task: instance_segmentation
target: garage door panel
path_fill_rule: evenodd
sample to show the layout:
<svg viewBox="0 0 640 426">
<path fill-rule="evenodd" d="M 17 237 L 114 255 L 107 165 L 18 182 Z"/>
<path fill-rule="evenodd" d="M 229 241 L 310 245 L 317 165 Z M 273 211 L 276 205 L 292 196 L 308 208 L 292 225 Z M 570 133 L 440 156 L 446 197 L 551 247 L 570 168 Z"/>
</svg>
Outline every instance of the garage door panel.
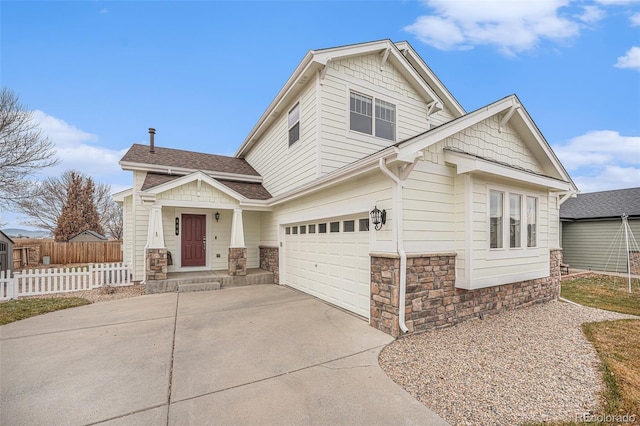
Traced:
<svg viewBox="0 0 640 426">
<path fill-rule="evenodd" d="M 285 236 L 286 276 L 286 284 L 301 290 L 363 316 L 369 318 L 370 278 L 369 236 L 367 231 L 343 232 L 344 220 L 355 220 L 357 228 L 358 218 L 347 218 L 327 219 L 316 223 L 327 223 L 327 233 L 303 234 L 290 234 Z M 340 232 L 329 232 L 329 222 L 340 221 Z M 309 225 L 303 223 L 290 226 Z"/>
</svg>

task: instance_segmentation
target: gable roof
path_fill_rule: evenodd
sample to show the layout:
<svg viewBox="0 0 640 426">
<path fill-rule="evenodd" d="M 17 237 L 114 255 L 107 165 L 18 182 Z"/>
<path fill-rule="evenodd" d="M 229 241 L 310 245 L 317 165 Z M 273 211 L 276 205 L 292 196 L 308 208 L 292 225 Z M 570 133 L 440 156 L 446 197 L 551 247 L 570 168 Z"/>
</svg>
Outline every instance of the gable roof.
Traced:
<svg viewBox="0 0 640 426">
<path fill-rule="evenodd" d="M 68 240 L 70 240 L 70 241 L 82 235 L 90 235 L 98 239 L 102 240 L 106 240 L 108 239 L 104 236 L 94 231 L 90 230 L 86 230 L 77 234 Z"/>
<path fill-rule="evenodd" d="M 620 218 L 623 214 L 640 217 L 640 187 L 634 188 L 579 194 L 574 198 L 567 199 L 561 206 L 560 211 L 560 218 L 567 220 L 593 219 L 600 218 Z"/>
<path fill-rule="evenodd" d="M 462 107 L 422 61 L 416 59 L 417 55 L 407 42 L 395 43 L 388 39 L 377 41 L 309 51 L 265 111 L 237 151 L 235 156 L 239 158 L 243 157 L 257 141 L 261 135 L 282 113 L 286 113 L 285 109 L 288 105 L 303 88 L 304 84 L 325 68 L 332 61 L 353 57 L 377 53 L 381 53 L 385 59 L 398 68 L 408 81 L 412 81 L 424 98 L 434 102 L 436 111 L 442 109 L 445 104 L 456 117 L 465 113 Z"/>
<path fill-rule="evenodd" d="M 237 193 L 245 198 L 253 200 L 266 200 L 271 198 L 271 194 L 265 189 L 261 183 L 257 182 L 244 182 L 221 179 L 210 179 L 218 183 L 213 185 L 221 184 L 227 189 L 223 191 L 237 199 Z M 209 176 L 200 171 L 193 174 L 185 176 L 162 174 L 158 173 L 148 172 L 141 188 L 142 191 L 161 192 L 157 189 L 163 190 L 162 186 L 181 178 L 182 185 L 204 177 L 210 178 Z"/>
<path fill-rule="evenodd" d="M 572 191 L 577 192 L 577 188 L 566 170 L 557 157 L 516 95 L 511 95 L 478 109 L 406 140 L 396 143 L 395 146 L 399 149 L 398 158 L 402 160 L 414 157 L 415 152 L 420 151 L 488 118 L 500 114 L 513 126 L 534 156 L 545 169 L 545 175 L 552 178 L 561 180 L 569 183 Z"/>
<path fill-rule="evenodd" d="M 149 152 L 149 146 L 135 143 L 119 161 L 123 169 L 141 169 L 167 173 L 169 171 L 184 174 L 200 170 L 222 176 L 233 177 L 253 177 L 253 181 L 261 181 L 260 175 L 245 159 L 169 148 L 155 147 L 155 152 Z"/>
<path fill-rule="evenodd" d="M 4 238 L 5 240 L 11 242 L 9 243 L 15 244 L 15 242 L 6 234 L 1 230 L 0 229 L 0 233 Z"/>
</svg>

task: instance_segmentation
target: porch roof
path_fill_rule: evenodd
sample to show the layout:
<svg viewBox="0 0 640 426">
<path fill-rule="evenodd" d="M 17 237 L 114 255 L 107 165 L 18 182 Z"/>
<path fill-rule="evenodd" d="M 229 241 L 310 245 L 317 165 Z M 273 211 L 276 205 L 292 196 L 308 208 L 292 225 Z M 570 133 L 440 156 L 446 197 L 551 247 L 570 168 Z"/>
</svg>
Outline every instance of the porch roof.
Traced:
<svg viewBox="0 0 640 426">
<path fill-rule="evenodd" d="M 220 179 L 216 179 L 216 181 L 232 190 L 249 199 L 256 200 L 266 200 L 271 198 L 271 194 L 265 189 L 261 183 L 253 182 L 242 182 Z M 148 172 L 141 188 L 142 191 L 146 191 L 159 185 L 167 183 L 184 176 L 172 175 Z"/>
</svg>

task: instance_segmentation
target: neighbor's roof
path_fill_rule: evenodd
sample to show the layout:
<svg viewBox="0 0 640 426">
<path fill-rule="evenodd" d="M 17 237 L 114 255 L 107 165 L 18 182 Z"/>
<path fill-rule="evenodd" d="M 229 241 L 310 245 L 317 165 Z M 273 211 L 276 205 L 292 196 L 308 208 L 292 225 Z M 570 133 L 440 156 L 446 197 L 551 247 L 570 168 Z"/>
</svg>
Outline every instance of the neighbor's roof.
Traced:
<svg viewBox="0 0 640 426">
<path fill-rule="evenodd" d="M 148 145 L 134 144 L 128 151 L 120 161 L 121 165 L 143 164 L 195 171 L 199 170 L 243 175 L 260 176 L 258 172 L 244 159 L 189 151 L 169 148 L 155 147 L 155 152 L 151 153 Z"/>
<path fill-rule="evenodd" d="M 75 238 L 85 234 L 94 236 L 95 237 L 102 240 L 107 240 L 107 237 L 104 236 L 94 231 L 90 230 L 85 230 L 75 235 L 74 237 L 70 238 L 70 240 L 73 240 Z"/>
<path fill-rule="evenodd" d="M 262 184 L 255 182 L 241 182 L 222 179 L 216 179 L 216 181 L 245 197 L 254 200 L 266 200 L 271 198 L 271 194 L 264 188 Z M 182 177 L 183 176 L 163 174 L 148 172 L 141 188 L 142 192 L 147 190 Z"/>
<path fill-rule="evenodd" d="M 634 188 L 606 191 L 590 193 L 578 194 L 576 198 L 570 198 L 561 205 L 560 212 L 561 219 L 571 219 L 575 220 L 584 219 L 607 218 L 620 217 L 624 214 L 631 216 L 640 216 L 640 187 Z"/>
</svg>

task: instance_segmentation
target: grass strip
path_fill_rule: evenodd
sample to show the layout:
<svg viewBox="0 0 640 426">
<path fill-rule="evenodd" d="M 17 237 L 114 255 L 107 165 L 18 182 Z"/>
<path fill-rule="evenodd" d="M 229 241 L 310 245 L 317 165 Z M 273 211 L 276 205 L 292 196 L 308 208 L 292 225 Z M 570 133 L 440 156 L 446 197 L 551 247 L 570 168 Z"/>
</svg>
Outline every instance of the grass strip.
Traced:
<svg viewBox="0 0 640 426">
<path fill-rule="evenodd" d="M 25 299 L 13 300 L 6 302 L 0 303 L 0 325 L 6 324 L 34 316 L 69 308 L 90 304 L 88 300 L 81 298 L 46 298 L 40 299 L 35 298 L 31 299 Z"/>
</svg>

